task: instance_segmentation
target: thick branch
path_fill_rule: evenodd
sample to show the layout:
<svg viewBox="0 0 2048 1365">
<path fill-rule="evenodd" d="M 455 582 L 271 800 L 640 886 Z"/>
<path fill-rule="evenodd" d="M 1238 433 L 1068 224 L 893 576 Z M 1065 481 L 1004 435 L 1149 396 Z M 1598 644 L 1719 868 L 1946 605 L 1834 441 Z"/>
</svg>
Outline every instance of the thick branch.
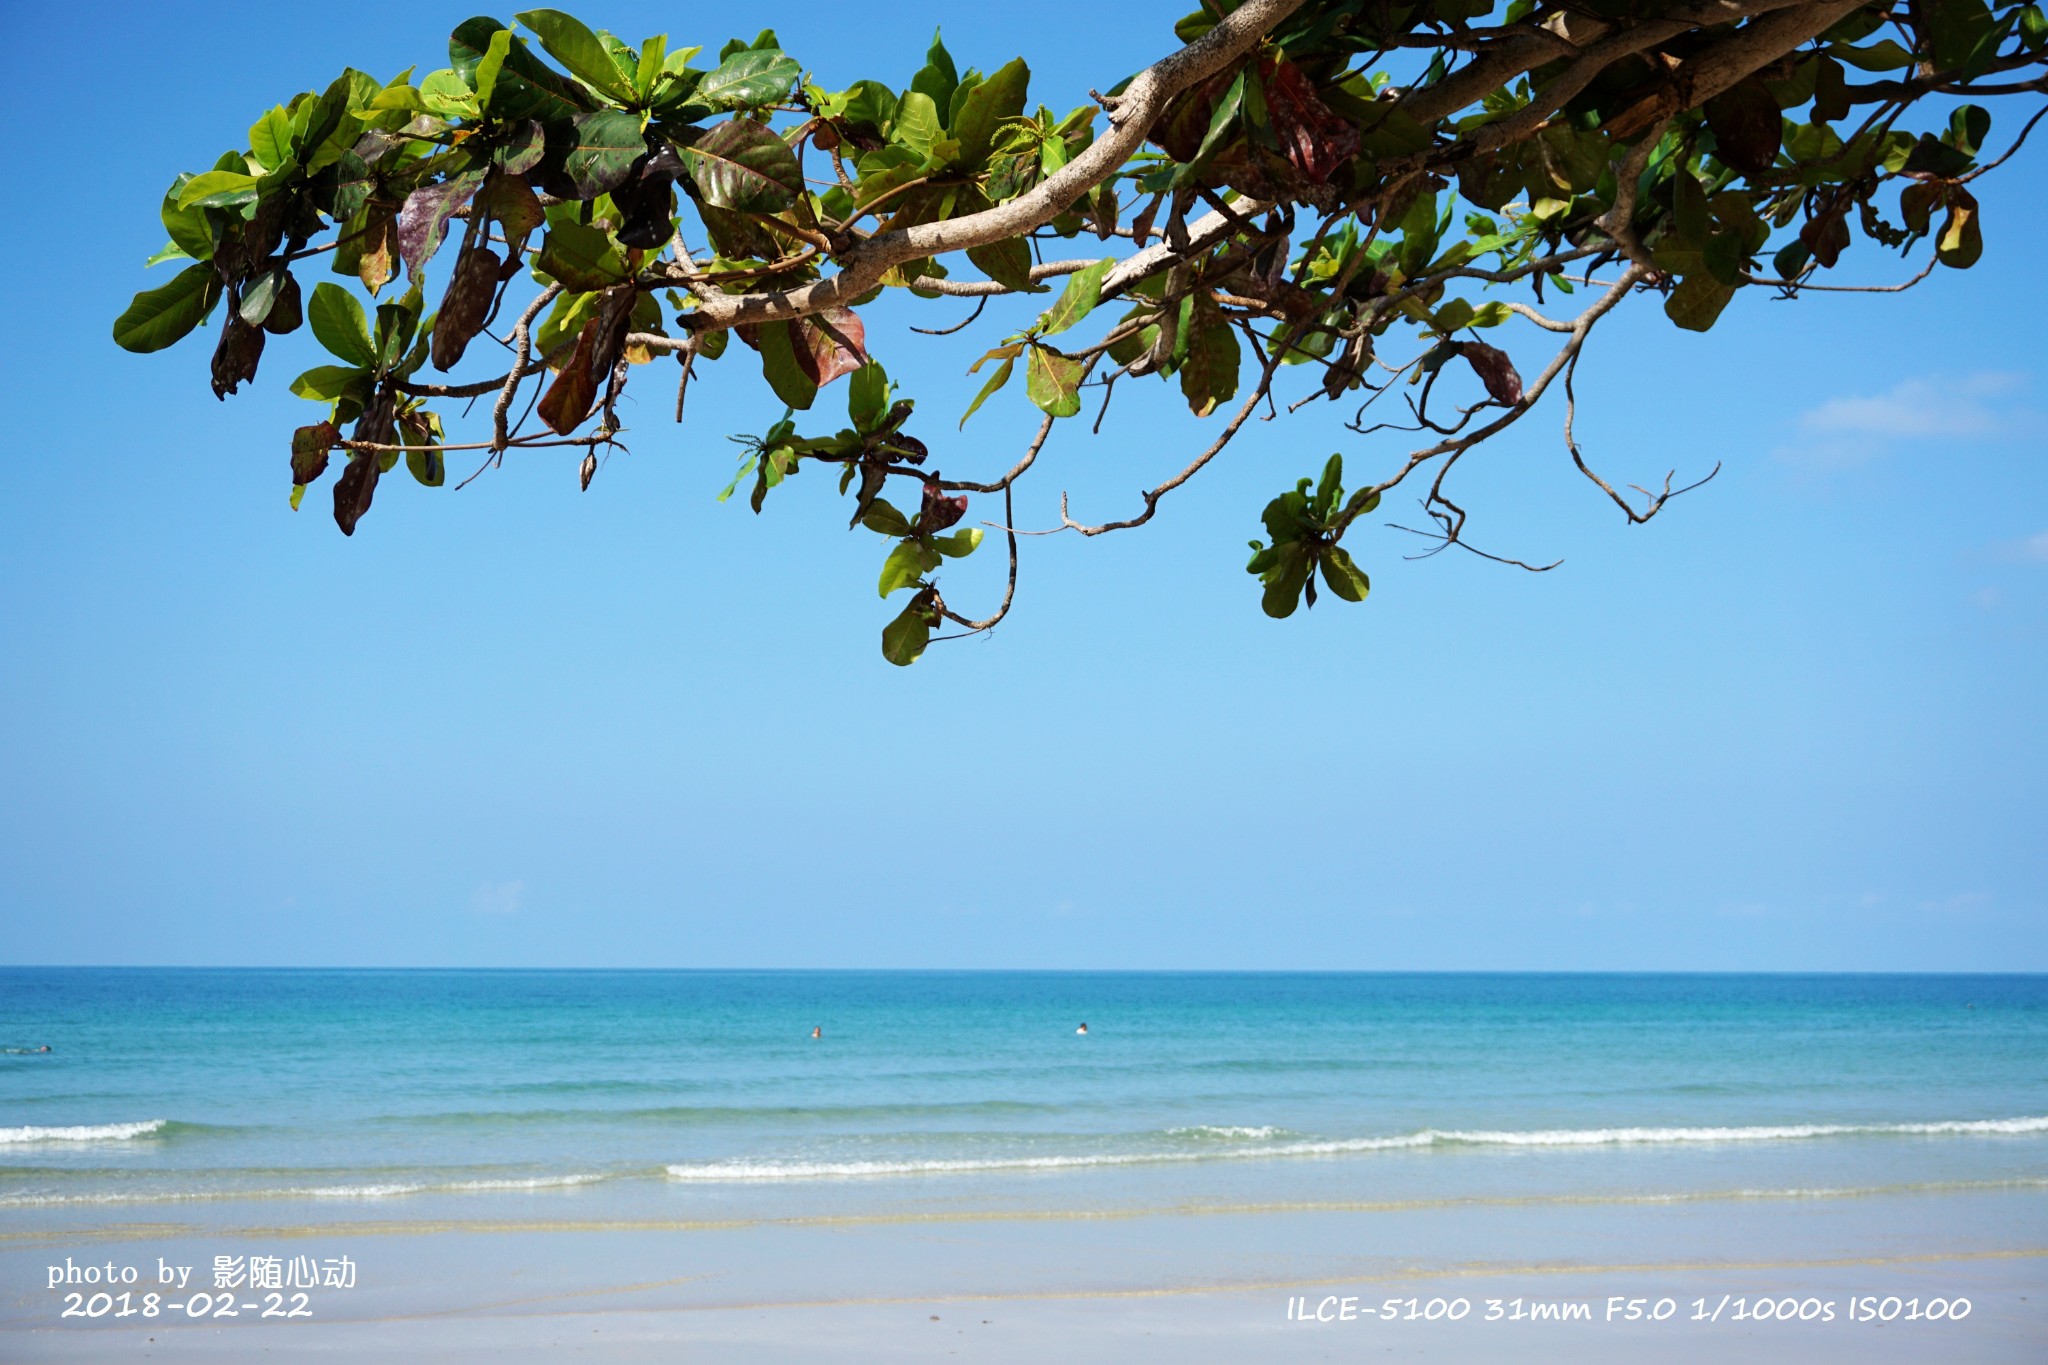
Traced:
<svg viewBox="0 0 2048 1365">
<path fill-rule="evenodd" d="M 849 251 L 834 276 L 784 291 L 708 298 L 688 321 L 698 331 L 796 318 L 848 304 L 875 286 L 890 267 L 921 258 L 993 243 L 1042 227 L 1119 170 L 1144 141 L 1170 98 L 1218 71 L 1253 46 L 1271 28 L 1298 8 L 1304 0 L 1249 0 L 1200 38 L 1137 74 L 1111 110 L 1109 130 L 1061 170 L 1018 198 L 977 214 L 877 234 Z"/>
</svg>

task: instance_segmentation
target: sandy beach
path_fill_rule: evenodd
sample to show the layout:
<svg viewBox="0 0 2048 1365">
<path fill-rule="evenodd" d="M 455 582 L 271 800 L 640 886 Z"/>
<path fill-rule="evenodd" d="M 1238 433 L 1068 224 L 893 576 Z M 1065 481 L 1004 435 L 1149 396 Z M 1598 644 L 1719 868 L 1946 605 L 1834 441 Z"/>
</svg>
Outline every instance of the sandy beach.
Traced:
<svg viewBox="0 0 2048 1365">
<path fill-rule="evenodd" d="M 874 1360 L 1091 1361 L 1399 1359 L 1569 1361 L 2034 1361 L 2048 1338 L 2048 1193 L 2035 1187 L 1923 1194 L 1788 1198 L 1716 1197 L 1671 1201 L 1477 1201 L 1465 1206 L 1212 1209 L 735 1221 L 722 1225 L 563 1218 L 570 1210 L 431 1222 L 381 1218 L 311 1227 L 307 1208 L 244 1209 L 272 1220 L 235 1225 L 110 1224 L 49 1236 L 11 1232 L 0 1246 L 0 1271 L 10 1288 L 0 1320 L 0 1354 L 11 1361 L 234 1361 L 264 1359 L 434 1361 Z M 349 1258 L 361 1272 L 356 1288 L 312 1291 L 310 1318 L 61 1319 L 65 1290 L 15 1291 L 49 1263 L 192 1266 L 196 1290 L 219 1256 L 265 1255 Z"/>
</svg>

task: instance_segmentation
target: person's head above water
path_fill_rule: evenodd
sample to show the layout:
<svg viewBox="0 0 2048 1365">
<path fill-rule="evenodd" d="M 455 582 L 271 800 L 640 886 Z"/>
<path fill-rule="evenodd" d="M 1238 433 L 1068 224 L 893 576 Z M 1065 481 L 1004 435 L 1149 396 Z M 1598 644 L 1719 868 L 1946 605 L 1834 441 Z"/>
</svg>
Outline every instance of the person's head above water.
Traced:
<svg viewBox="0 0 2048 1365">
<path fill-rule="evenodd" d="M 1080 1023 L 1076 1031 L 1077 1034 L 1088 1034 L 1089 1028 L 1085 1021 Z"/>
<path fill-rule="evenodd" d="M 822 1030 L 821 1026 L 814 1026 L 810 1036 L 814 1039 L 821 1039 L 822 1035 Z"/>
</svg>

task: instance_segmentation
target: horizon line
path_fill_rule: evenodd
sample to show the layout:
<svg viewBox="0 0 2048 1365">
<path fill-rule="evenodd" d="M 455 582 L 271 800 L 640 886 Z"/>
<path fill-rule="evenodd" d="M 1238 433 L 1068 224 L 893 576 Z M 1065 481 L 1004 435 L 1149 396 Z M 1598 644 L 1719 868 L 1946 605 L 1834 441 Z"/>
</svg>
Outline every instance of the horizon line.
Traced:
<svg viewBox="0 0 2048 1365">
<path fill-rule="evenodd" d="M 1630 976 L 1709 977 L 1756 976 L 1805 977 L 2048 977 L 2045 969 L 1662 968 L 1295 968 L 1159 967 L 729 966 L 485 966 L 477 965 L 0 963 L 0 971 L 364 972 L 401 973 L 454 972 L 478 973 L 697 974 L 731 973 L 1000 975 L 1007 974 L 1239 976 Z"/>
</svg>

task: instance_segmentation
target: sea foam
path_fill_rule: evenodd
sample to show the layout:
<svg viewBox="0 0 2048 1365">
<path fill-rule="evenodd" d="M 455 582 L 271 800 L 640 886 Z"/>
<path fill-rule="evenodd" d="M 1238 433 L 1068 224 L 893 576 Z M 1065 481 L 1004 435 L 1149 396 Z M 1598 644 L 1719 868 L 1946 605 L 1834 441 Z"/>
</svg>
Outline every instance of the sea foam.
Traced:
<svg viewBox="0 0 2048 1365">
<path fill-rule="evenodd" d="M 155 1134 L 167 1126 L 168 1120 L 155 1119 L 145 1121 L 97 1125 L 55 1126 L 44 1127 L 28 1126 L 0 1128 L 0 1144 L 59 1142 L 124 1141 Z"/>
<path fill-rule="evenodd" d="M 0 1207 L 19 1206 L 142 1204 L 199 1201 L 255 1201 L 301 1199 L 334 1200 L 374 1200 L 428 1193 L 514 1192 L 566 1188 L 602 1182 L 610 1178 L 603 1174 L 588 1173 L 530 1177 L 441 1181 L 425 1180 L 266 1188 L 225 1186 L 209 1189 L 107 1191 L 84 1194 L 70 1194 L 23 1191 L 0 1192 Z"/>
<path fill-rule="evenodd" d="M 1260 1143 L 1241 1141 L 1284 1131 L 1270 1128 L 1176 1128 L 1169 1134 L 1236 1137 L 1240 1142 L 1204 1148 L 1038 1156 L 845 1161 L 739 1160 L 666 1166 L 670 1179 L 694 1182 L 762 1182 L 976 1172 L 1030 1171 L 1231 1160 L 1327 1156 L 1447 1147 L 1565 1148 L 1602 1146 L 1763 1142 L 1861 1136 L 2017 1136 L 2048 1133 L 2048 1115 L 2004 1119 L 1875 1124 L 1812 1124 L 1723 1127 L 1625 1127 L 1569 1130 L 1426 1130 L 1390 1136 Z"/>
</svg>

